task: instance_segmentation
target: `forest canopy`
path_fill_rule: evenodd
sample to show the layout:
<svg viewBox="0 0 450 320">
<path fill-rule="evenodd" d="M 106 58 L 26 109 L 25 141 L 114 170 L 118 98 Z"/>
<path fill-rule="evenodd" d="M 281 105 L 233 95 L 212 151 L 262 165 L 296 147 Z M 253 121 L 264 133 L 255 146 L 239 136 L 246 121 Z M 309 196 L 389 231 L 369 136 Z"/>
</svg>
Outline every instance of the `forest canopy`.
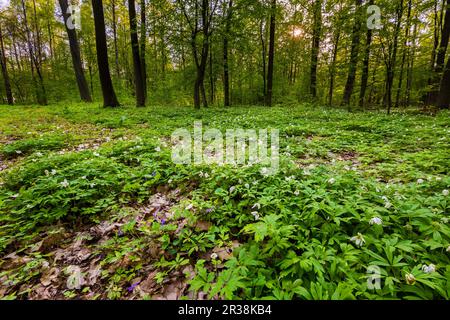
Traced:
<svg viewBox="0 0 450 320">
<path fill-rule="evenodd" d="M 390 109 L 414 105 L 434 105 L 444 108 L 449 107 L 449 66 L 447 49 L 450 31 L 450 9 L 448 0 L 258 0 L 146 0 L 132 1 L 110 0 L 79 1 L 65 0 L 2 0 L 0 22 L 1 29 L 2 97 L 4 102 L 23 104 L 37 103 L 44 104 L 57 101 L 100 100 L 103 92 L 106 106 L 114 106 L 137 99 L 136 104 L 209 106 L 293 104 L 306 101 L 324 105 Z"/>
</svg>

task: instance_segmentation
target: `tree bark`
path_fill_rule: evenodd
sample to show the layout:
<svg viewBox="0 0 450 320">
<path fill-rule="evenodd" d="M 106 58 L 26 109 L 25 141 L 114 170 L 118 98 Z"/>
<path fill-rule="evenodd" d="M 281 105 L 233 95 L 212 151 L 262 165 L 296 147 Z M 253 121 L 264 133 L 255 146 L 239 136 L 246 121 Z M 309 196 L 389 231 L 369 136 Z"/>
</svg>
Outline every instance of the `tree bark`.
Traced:
<svg viewBox="0 0 450 320">
<path fill-rule="evenodd" d="M 14 100 L 11 87 L 10 80 L 7 67 L 7 62 L 4 45 L 3 38 L 3 34 L 1 24 L 0 26 L 0 60 L 5 87 L 7 101 L 9 105 L 13 105 L 14 104 Z"/>
<path fill-rule="evenodd" d="M 80 97 L 83 101 L 88 102 L 92 102 L 92 100 L 88 84 L 86 80 L 82 65 L 79 43 L 78 42 L 76 30 L 68 27 L 67 23 L 70 16 L 68 12 L 68 0 L 59 0 L 59 2 L 62 12 L 67 33 L 69 40 L 70 49 L 74 71 L 79 91 Z"/>
<path fill-rule="evenodd" d="M 139 47 L 137 29 L 136 15 L 135 0 L 128 0 L 129 8 L 130 32 L 131 44 L 133 60 L 134 72 L 135 87 L 136 99 L 136 103 L 137 107 L 141 107 L 145 106 L 145 88 L 143 80 L 143 73 L 141 63 L 141 57 L 139 51 Z"/>
<path fill-rule="evenodd" d="M 440 86 L 440 91 L 437 100 L 436 106 L 442 109 L 449 108 L 450 104 L 450 59 L 448 59 L 442 78 Z"/>
<path fill-rule="evenodd" d="M 273 84 L 274 66 L 275 48 L 276 14 L 276 0 L 272 0 L 271 5 L 270 25 L 269 38 L 269 44 L 268 63 L 267 86 L 266 106 L 272 106 L 273 90 Z"/>
<path fill-rule="evenodd" d="M 367 27 L 366 37 L 366 41 L 364 55 L 362 71 L 361 78 L 360 92 L 359 99 L 359 106 L 363 108 L 365 101 L 365 97 L 367 86 L 369 74 L 370 53 L 371 51 L 372 33 L 372 29 L 368 28 Z M 373 0 L 370 0 L 369 5 L 373 5 Z"/>
<path fill-rule="evenodd" d="M 41 70 L 41 66 L 38 60 L 35 55 L 32 43 L 31 42 L 31 32 L 29 27 L 25 2 L 24 0 L 21 1 L 23 11 L 24 19 L 24 23 L 26 39 L 28 50 L 29 56 L 30 54 L 30 59 L 32 78 L 36 92 L 37 102 L 41 105 L 46 105 L 48 104 L 46 92 L 44 84 L 43 77 Z M 35 68 L 39 79 L 39 83 L 37 83 L 34 73 Z"/>
<path fill-rule="evenodd" d="M 110 72 L 108 58 L 106 37 L 105 28 L 103 5 L 102 0 L 92 0 L 92 3 L 94 18 L 96 41 L 97 55 L 97 59 L 99 74 L 102 90 L 103 97 L 104 107 L 117 107 L 120 105 L 117 99 L 112 82 Z"/>
<path fill-rule="evenodd" d="M 140 50 L 140 54 L 142 73 L 142 80 L 144 85 L 144 89 L 145 99 L 147 98 L 147 72 L 146 67 L 147 69 L 146 62 L 146 37 L 147 33 L 146 16 L 146 2 L 145 0 L 141 0 L 140 4 L 141 8 L 140 17 L 141 15 L 141 29 Z"/>
<path fill-rule="evenodd" d="M 229 61 L 228 55 L 229 37 L 231 26 L 231 22 L 233 7 L 233 0 L 229 0 L 226 21 L 225 34 L 223 40 L 223 60 L 224 82 L 224 103 L 225 107 L 229 107 L 231 104 L 230 95 L 230 91 L 229 68 Z"/>
<path fill-rule="evenodd" d="M 356 0 L 355 19 L 352 35 L 351 51 L 350 56 L 349 67 L 347 79 L 344 91 L 343 101 L 342 105 L 348 105 L 350 110 L 350 101 L 354 86 L 355 79 L 359 52 L 360 32 L 361 26 L 360 13 L 361 15 L 360 8 L 363 0 Z"/>
<path fill-rule="evenodd" d="M 317 96 L 317 73 L 318 57 L 320 45 L 321 32 L 322 20 L 322 0 L 315 0 L 313 11 L 313 29 L 312 46 L 311 53 L 310 76 L 310 93 L 313 99 L 315 100 Z"/>
</svg>

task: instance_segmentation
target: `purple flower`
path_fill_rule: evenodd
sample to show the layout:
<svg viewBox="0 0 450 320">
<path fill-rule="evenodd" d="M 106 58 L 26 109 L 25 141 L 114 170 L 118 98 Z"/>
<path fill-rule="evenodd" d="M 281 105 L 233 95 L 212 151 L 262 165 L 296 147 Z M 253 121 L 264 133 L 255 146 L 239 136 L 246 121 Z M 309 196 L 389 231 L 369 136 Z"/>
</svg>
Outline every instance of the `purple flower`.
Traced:
<svg viewBox="0 0 450 320">
<path fill-rule="evenodd" d="M 120 237 L 122 237 L 124 234 L 122 230 L 120 229 L 119 228 L 118 235 Z"/>
<path fill-rule="evenodd" d="M 163 218 L 161 221 L 161 224 L 164 225 L 166 224 L 166 219 Z"/>
<path fill-rule="evenodd" d="M 141 282 L 137 282 L 131 285 L 131 286 L 127 288 L 127 291 L 131 293 L 140 283 Z"/>
<path fill-rule="evenodd" d="M 213 212 L 214 209 L 212 208 L 208 208 L 207 210 L 206 208 L 206 213 L 208 213 L 208 214 L 212 212 Z"/>
</svg>

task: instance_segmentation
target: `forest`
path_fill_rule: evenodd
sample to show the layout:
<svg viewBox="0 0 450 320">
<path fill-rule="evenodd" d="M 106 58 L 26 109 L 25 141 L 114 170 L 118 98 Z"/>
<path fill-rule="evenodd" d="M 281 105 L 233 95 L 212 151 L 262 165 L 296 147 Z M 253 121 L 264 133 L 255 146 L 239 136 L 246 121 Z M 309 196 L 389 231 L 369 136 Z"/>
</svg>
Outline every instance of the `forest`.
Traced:
<svg viewBox="0 0 450 320">
<path fill-rule="evenodd" d="M 0 300 L 354 300 L 396 299 L 450 300 L 450 139 L 450 0 L 0 0 Z M 188 142 L 188 161 L 181 163 L 174 160 L 183 134 L 190 139 L 193 131 L 194 142 Z M 248 136 L 232 136 L 232 162 L 208 161 L 223 156 L 224 140 L 229 157 L 229 132 Z M 261 157 L 269 154 L 276 170 L 269 172 Z M 269 150 L 262 151 L 270 139 Z"/>
</svg>

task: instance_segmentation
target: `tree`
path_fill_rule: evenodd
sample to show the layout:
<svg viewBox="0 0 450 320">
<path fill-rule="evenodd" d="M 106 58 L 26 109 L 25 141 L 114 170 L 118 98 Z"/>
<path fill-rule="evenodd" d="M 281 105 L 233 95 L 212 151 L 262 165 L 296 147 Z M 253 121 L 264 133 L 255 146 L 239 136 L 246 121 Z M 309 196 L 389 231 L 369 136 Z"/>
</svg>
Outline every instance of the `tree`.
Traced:
<svg viewBox="0 0 450 320">
<path fill-rule="evenodd" d="M 363 0 L 355 0 L 355 19 L 352 34 L 351 52 L 350 53 L 349 66 L 346 84 L 345 86 L 343 100 L 343 105 L 348 105 L 350 109 L 350 101 L 354 86 L 355 79 L 358 60 L 359 50 L 361 23 L 360 17 L 361 15 L 360 8 Z"/>
<path fill-rule="evenodd" d="M 144 90 L 145 100 L 147 97 L 147 86 L 146 53 L 147 30 L 146 19 L 146 2 L 145 0 L 141 0 L 140 3 L 141 28 L 140 51 L 141 66 L 142 72 L 142 81 L 144 86 Z"/>
<path fill-rule="evenodd" d="M 359 100 L 359 106 L 362 107 L 364 106 L 365 96 L 366 91 L 368 82 L 369 72 L 370 55 L 372 38 L 372 29 L 368 27 L 367 26 L 366 37 L 366 41 L 364 50 L 363 67 L 362 66 L 361 80 Z M 369 5 L 373 5 L 373 0 L 369 0 Z"/>
<path fill-rule="evenodd" d="M 136 105 L 139 107 L 145 106 L 145 101 L 146 99 L 144 82 L 143 77 L 143 72 L 141 64 L 141 57 L 139 51 L 139 47 L 137 31 L 136 13 L 135 4 L 135 0 L 128 0 L 129 8 L 130 31 L 131 33 L 131 46 L 133 59 L 134 71 L 135 85 L 136 101 Z"/>
<path fill-rule="evenodd" d="M 77 34 L 75 28 L 69 27 L 68 21 L 70 17 L 68 10 L 68 0 L 59 0 L 59 2 L 64 20 L 66 31 L 69 39 L 69 43 L 73 66 L 75 74 L 76 81 L 78 86 L 80 97 L 83 101 L 88 102 L 92 102 L 90 91 L 85 76 L 82 65 L 80 49 L 78 41 Z"/>
<path fill-rule="evenodd" d="M 223 74 L 224 81 L 223 79 L 224 89 L 224 103 L 225 107 L 229 107 L 231 105 L 230 94 L 229 64 L 228 52 L 230 32 L 231 26 L 231 22 L 233 10 L 233 0 L 228 0 L 228 9 L 225 10 L 226 14 L 225 31 L 223 38 L 223 70 L 224 76 Z"/>
<path fill-rule="evenodd" d="M 13 105 L 14 104 L 14 100 L 11 88 L 10 80 L 8 72 L 6 55 L 5 52 L 2 27 L 0 21 L 0 60 L 3 78 L 4 80 L 7 101 L 9 105 Z"/>
<path fill-rule="evenodd" d="M 315 0 L 313 8 L 313 31 L 311 51 L 310 79 L 310 93 L 313 99 L 316 99 L 317 95 L 317 70 L 318 58 L 320 46 L 321 31 L 322 21 L 322 0 Z"/>
<path fill-rule="evenodd" d="M 267 106 L 272 106 L 273 90 L 273 84 L 274 66 L 275 48 L 276 14 L 276 0 L 272 0 L 271 2 L 269 34 L 269 50 L 268 54 L 267 83 L 267 90 L 265 102 Z"/>
<path fill-rule="evenodd" d="M 108 58 L 107 46 L 105 28 L 103 5 L 102 0 L 92 0 L 92 4 L 94 17 L 95 31 L 96 41 L 97 57 L 97 61 L 99 73 L 100 80 L 102 89 L 104 107 L 118 107 L 119 103 L 116 96 L 112 82 L 110 72 Z"/>
<path fill-rule="evenodd" d="M 32 78 L 35 89 L 37 101 L 40 105 L 48 105 L 46 90 L 44 84 L 43 75 L 42 75 L 40 59 L 35 56 L 35 51 L 33 47 L 32 40 L 31 31 L 28 24 L 27 9 L 24 0 L 21 0 L 24 23 L 25 33 L 28 50 L 29 55 Z M 38 76 L 38 82 L 37 82 L 34 74 L 35 70 Z"/>
</svg>

